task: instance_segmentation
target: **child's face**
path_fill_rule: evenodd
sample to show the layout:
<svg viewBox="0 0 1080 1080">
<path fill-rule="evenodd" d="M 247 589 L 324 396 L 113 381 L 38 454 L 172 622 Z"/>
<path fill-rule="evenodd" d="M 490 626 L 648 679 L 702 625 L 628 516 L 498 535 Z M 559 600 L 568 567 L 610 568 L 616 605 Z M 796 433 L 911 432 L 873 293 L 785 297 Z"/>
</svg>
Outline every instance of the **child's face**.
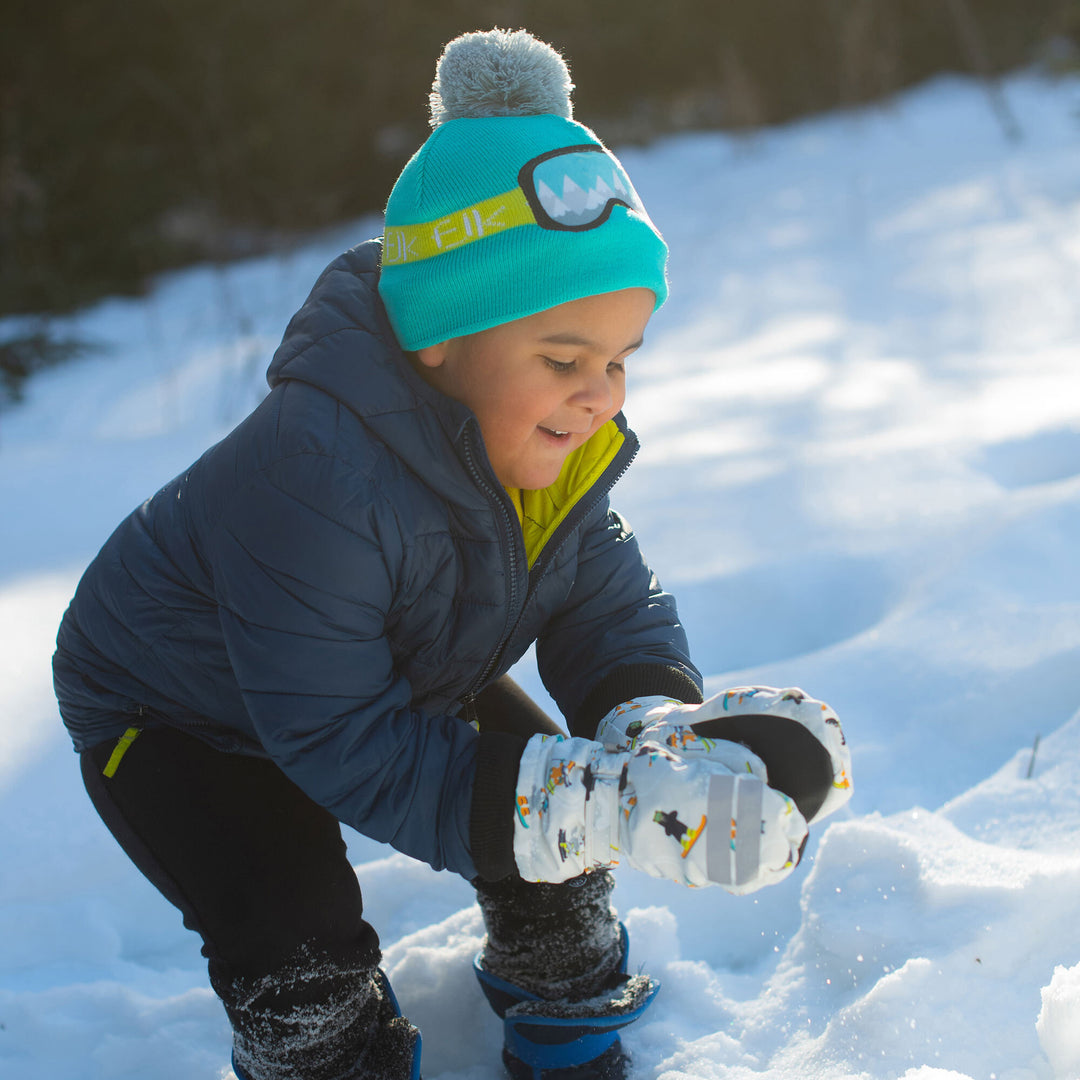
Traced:
<svg viewBox="0 0 1080 1080">
<path fill-rule="evenodd" d="M 426 379 L 443 392 L 470 407 L 478 419 L 488 456 L 499 480 L 508 488 L 540 489 L 554 483 L 566 458 L 620 410 L 625 398 L 625 360 L 642 342 L 643 332 L 655 305 L 653 293 L 641 287 L 582 298 L 490 329 L 419 350 L 417 354 Z"/>
</svg>

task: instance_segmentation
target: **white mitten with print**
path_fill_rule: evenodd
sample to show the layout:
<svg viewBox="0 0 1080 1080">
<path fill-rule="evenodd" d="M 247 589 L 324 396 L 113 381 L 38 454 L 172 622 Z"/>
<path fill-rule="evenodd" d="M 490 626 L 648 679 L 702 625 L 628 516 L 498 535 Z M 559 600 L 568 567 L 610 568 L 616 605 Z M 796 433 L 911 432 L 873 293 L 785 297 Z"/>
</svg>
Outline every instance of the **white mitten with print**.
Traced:
<svg viewBox="0 0 1080 1080">
<path fill-rule="evenodd" d="M 817 822 L 843 805 L 851 797 L 851 755 L 835 712 L 827 704 L 812 698 L 798 688 L 737 687 L 716 695 L 699 705 L 687 705 L 665 697 L 643 697 L 623 703 L 600 720 L 596 737 L 612 750 L 631 750 L 643 741 L 660 743 L 687 760 L 712 760 L 753 775 L 794 799 L 808 823 Z"/>
<path fill-rule="evenodd" d="M 632 751 L 613 751 L 592 740 L 536 735 L 528 741 L 518 773 L 514 852 L 520 876 L 529 881 L 560 882 L 595 869 L 625 864 L 655 876 L 692 886 L 719 884 L 733 893 L 750 892 L 785 878 L 798 862 L 806 835 L 806 822 L 792 799 L 766 785 L 760 777 L 707 758 L 683 759 L 657 743 L 639 742 Z"/>
</svg>

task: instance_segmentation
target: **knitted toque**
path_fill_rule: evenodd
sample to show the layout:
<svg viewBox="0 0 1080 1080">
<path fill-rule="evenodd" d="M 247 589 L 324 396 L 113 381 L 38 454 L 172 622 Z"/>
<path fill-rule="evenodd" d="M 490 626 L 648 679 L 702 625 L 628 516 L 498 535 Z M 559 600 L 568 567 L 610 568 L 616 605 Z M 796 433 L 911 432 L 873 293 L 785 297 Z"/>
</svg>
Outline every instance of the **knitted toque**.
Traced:
<svg viewBox="0 0 1080 1080">
<path fill-rule="evenodd" d="M 572 119 L 570 72 L 556 50 L 523 31 L 495 30 L 462 35 L 449 43 L 439 61 L 430 97 L 432 134 L 400 173 L 386 206 L 380 293 L 401 346 L 409 351 L 499 325 L 582 297 L 634 287 L 650 288 L 659 307 L 667 297 L 666 245 L 649 218 L 621 164 L 592 131 Z"/>
</svg>

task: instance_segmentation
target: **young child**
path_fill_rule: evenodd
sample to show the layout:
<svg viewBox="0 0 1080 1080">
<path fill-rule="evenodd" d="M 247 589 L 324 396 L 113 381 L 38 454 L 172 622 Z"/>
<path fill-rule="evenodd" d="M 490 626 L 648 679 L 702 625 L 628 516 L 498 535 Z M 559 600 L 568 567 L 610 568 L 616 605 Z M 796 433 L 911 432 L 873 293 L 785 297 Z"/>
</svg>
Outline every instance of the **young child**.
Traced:
<svg viewBox="0 0 1080 1080">
<path fill-rule="evenodd" d="M 94 805 L 125 851 L 197 933 L 234 1031 L 234 1069 L 241 1080 L 401 1080 L 419 1075 L 419 1035 L 395 1004 L 338 823 L 474 882 L 488 932 L 476 975 L 505 1026 L 504 1062 L 514 1077 L 620 1077 L 625 1066 L 616 1031 L 641 1015 L 658 988 L 647 975 L 627 975 L 627 939 L 608 902 L 617 862 L 683 883 L 749 891 L 790 874 L 812 821 L 847 798 L 849 761 L 834 713 L 799 692 L 744 687 L 704 702 L 672 597 L 663 591 L 607 497 L 638 445 L 622 416 L 627 362 L 666 295 L 666 248 L 619 162 L 571 115 L 568 71 L 558 54 L 523 31 L 467 34 L 446 47 L 432 92 L 433 133 L 403 170 L 387 203 L 385 236 L 344 253 L 323 272 L 269 366 L 270 395 L 234 431 L 121 523 L 86 572 L 60 628 L 54 665 L 57 694 Z M 534 641 L 542 677 L 573 735 L 569 739 L 505 674 Z"/>
</svg>

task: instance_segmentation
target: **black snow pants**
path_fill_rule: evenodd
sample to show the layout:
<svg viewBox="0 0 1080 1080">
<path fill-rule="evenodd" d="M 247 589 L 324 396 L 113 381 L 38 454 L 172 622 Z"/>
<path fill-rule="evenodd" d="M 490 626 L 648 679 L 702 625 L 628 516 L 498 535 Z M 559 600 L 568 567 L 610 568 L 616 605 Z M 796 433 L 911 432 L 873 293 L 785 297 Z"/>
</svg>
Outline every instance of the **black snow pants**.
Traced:
<svg viewBox="0 0 1080 1080">
<path fill-rule="evenodd" d="M 363 918 L 362 894 L 335 817 L 304 794 L 272 761 L 221 752 L 176 729 L 148 727 L 118 756 L 115 742 L 101 744 L 82 753 L 82 772 L 87 791 L 100 816 L 134 864 L 182 914 L 184 925 L 201 936 L 213 988 L 222 1000 L 234 1031 L 234 1057 L 253 1080 L 349 1080 L 353 1077 L 405 1077 L 415 1029 L 389 1008 L 379 972 L 380 949 L 377 933 Z M 506 976 L 544 996 L 544 980 L 555 977 L 561 996 L 570 985 L 583 996 L 612 973 L 620 957 L 618 926 L 609 904 L 610 875 L 600 872 L 564 885 L 534 885 L 515 878 L 492 884 L 474 882 L 488 931 L 490 959 L 511 963 Z M 504 676 L 476 699 L 481 728 L 528 735 L 560 729 L 513 681 Z"/>
</svg>

